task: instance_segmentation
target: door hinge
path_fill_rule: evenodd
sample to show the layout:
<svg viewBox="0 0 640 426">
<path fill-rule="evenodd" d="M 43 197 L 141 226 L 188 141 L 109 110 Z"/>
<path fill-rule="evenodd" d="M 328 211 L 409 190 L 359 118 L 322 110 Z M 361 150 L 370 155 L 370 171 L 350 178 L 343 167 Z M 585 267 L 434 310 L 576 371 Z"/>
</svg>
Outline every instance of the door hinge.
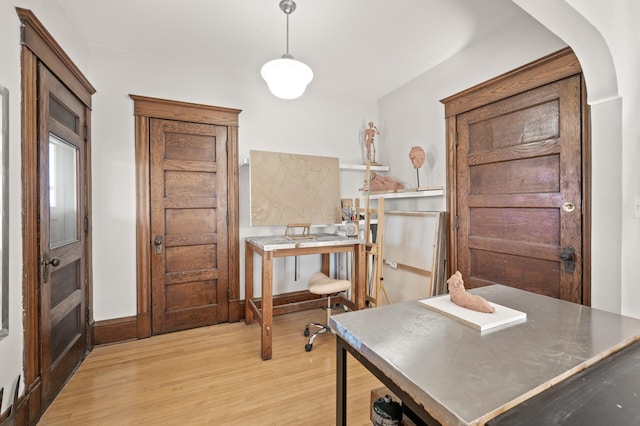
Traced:
<svg viewBox="0 0 640 426">
<path fill-rule="evenodd" d="M 89 227 L 89 221 L 88 216 L 85 216 L 84 219 L 84 232 L 87 233 L 88 233 Z"/>
<path fill-rule="evenodd" d="M 230 288 L 228 288 L 226 289 L 227 297 L 227 302 L 229 301 L 231 296 L 230 293 Z"/>
<path fill-rule="evenodd" d="M 85 320 L 87 324 L 90 323 L 90 316 L 91 312 L 89 307 L 86 307 L 85 310 Z"/>
<path fill-rule="evenodd" d="M 457 231 L 459 228 L 459 217 L 457 214 L 455 217 L 454 226 Z"/>
<path fill-rule="evenodd" d="M 458 135 L 459 135 L 457 131 L 456 131 L 454 135 L 454 144 L 456 148 L 458 145 Z"/>
<path fill-rule="evenodd" d="M 84 125 L 83 130 L 83 137 L 85 142 L 88 142 L 88 126 L 86 125 Z"/>
<path fill-rule="evenodd" d="M 228 156 L 228 139 L 225 143 L 225 149 Z"/>
</svg>

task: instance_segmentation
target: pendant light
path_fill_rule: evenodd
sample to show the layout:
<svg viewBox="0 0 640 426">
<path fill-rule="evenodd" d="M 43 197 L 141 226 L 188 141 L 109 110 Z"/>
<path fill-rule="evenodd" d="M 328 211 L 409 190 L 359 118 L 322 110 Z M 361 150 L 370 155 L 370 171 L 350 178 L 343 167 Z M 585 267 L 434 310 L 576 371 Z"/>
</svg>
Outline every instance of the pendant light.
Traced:
<svg viewBox="0 0 640 426">
<path fill-rule="evenodd" d="M 286 15 L 286 53 L 280 58 L 272 60 L 264 64 L 261 70 L 261 76 L 266 81 L 270 91 L 274 96 L 284 99 L 294 99 L 300 97 L 304 92 L 307 86 L 313 78 L 313 73 L 310 67 L 302 62 L 295 60 L 289 52 L 289 16 L 296 8 L 296 3 L 292 0 L 281 0 L 279 4 L 280 8 Z"/>
</svg>

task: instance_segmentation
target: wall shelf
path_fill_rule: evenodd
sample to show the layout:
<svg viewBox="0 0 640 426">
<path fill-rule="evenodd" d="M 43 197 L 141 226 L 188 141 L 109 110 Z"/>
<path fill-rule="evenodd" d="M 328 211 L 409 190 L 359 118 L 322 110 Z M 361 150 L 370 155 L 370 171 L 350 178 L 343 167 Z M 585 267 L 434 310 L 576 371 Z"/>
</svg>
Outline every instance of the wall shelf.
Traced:
<svg viewBox="0 0 640 426">
<path fill-rule="evenodd" d="M 375 193 L 370 193 L 370 199 L 376 199 L 383 198 L 387 199 L 394 198 L 406 198 L 429 197 L 440 196 L 444 195 L 444 189 L 441 187 L 437 187 L 433 188 L 427 188 L 419 190 L 408 190 L 395 192 Z"/>
<path fill-rule="evenodd" d="M 343 164 L 339 164 L 339 169 L 342 170 L 365 171 L 367 166 L 364 164 Z M 389 166 L 379 165 L 373 165 L 369 167 L 371 171 L 380 171 L 387 172 L 391 169 Z M 239 163 L 240 166 L 248 166 L 250 162 L 249 158 L 242 158 Z"/>
<path fill-rule="evenodd" d="M 312 223 L 311 228 L 315 228 L 334 227 L 344 227 L 347 221 L 343 221 L 339 223 L 327 224 L 313 224 Z M 361 227 L 365 224 L 365 220 L 361 218 L 358 222 L 360 227 Z M 371 219 L 369 224 L 376 224 L 378 223 L 377 219 Z"/>
<path fill-rule="evenodd" d="M 342 170 L 353 170 L 366 171 L 366 165 L 362 164 L 340 164 L 339 167 Z M 382 171 L 387 172 L 391 169 L 390 168 L 389 166 L 379 165 L 371 165 L 370 168 L 371 171 Z"/>
</svg>

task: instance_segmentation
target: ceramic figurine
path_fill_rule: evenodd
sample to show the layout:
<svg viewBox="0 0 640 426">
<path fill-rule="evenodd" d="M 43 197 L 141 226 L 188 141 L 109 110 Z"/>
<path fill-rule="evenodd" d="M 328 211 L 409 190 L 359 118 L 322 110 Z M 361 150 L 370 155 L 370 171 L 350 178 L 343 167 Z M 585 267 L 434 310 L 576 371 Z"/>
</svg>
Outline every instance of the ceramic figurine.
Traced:
<svg viewBox="0 0 640 426">
<path fill-rule="evenodd" d="M 490 305 L 487 300 L 480 296 L 467 293 L 465 289 L 461 273 L 457 270 L 456 273 L 447 280 L 448 288 L 450 295 L 450 300 L 459 306 L 481 312 L 487 313 L 491 313 L 495 312 L 495 308 Z"/>
<path fill-rule="evenodd" d="M 371 191 L 375 192 L 382 191 L 396 191 L 403 188 L 404 184 L 401 182 L 389 177 L 380 175 L 376 173 L 372 173 L 371 178 L 370 187 L 371 185 Z"/>
</svg>

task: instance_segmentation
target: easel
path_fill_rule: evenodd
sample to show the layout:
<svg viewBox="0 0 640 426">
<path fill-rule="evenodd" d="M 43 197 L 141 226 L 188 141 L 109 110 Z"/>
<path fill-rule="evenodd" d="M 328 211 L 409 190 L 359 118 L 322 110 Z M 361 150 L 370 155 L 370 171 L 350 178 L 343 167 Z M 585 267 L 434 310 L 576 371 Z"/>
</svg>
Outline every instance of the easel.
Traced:
<svg viewBox="0 0 640 426">
<path fill-rule="evenodd" d="M 377 208 L 370 208 L 371 161 L 368 158 L 366 163 L 365 192 L 365 205 L 364 210 L 360 208 L 357 201 L 356 208 L 357 215 L 363 212 L 365 216 L 365 224 L 364 229 L 365 235 L 367 259 L 366 263 L 368 284 L 365 300 L 368 305 L 374 304 L 377 307 L 382 306 L 382 296 L 383 292 L 388 305 L 391 301 L 382 282 L 383 258 L 382 254 L 384 241 L 384 199 L 379 197 Z M 370 232 L 372 214 L 377 216 L 377 223 L 375 235 Z"/>
</svg>

